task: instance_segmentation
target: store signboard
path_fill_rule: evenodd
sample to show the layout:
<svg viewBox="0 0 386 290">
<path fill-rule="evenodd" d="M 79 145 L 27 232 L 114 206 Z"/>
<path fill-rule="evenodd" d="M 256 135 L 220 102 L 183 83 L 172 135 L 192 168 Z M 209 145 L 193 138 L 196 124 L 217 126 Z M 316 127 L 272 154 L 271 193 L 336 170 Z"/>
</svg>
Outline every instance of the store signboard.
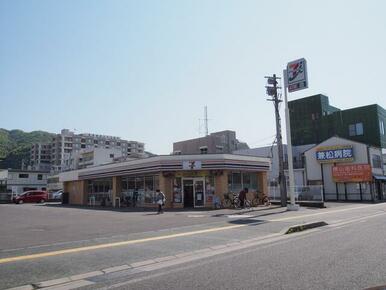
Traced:
<svg viewBox="0 0 386 290">
<path fill-rule="evenodd" d="M 351 182 L 371 182 L 372 180 L 372 172 L 370 164 L 352 164 L 350 165 L 337 165 L 332 167 L 332 175 L 334 182 L 340 183 Z"/>
<path fill-rule="evenodd" d="M 316 150 L 316 158 L 318 162 L 323 163 L 349 162 L 355 161 L 354 160 L 353 147 L 352 145 L 339 145 L 335 146 L 328 146 L 318 147 Z"/>
<path fill-rule="evenodd" d="M 307 64 L 305 59 L 303 58 L 296 60 L 291 62 L 287 64 L 287 81 L 288 91 L 289 93 L 300 90 L 308 88 L 308 87 Z"/>
<path fill-rule="evenodd" d="M 200 170 L 202 167 L 202 162 L 200 161 L 183 161 L 182 167 L 183 165 L 183 170 Z"/>
</svg>

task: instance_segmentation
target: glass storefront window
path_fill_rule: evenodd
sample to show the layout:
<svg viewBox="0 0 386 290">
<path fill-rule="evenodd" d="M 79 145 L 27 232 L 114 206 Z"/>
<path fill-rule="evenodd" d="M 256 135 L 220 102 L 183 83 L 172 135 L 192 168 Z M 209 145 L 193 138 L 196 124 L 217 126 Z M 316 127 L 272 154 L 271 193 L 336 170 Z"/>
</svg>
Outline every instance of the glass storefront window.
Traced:
<svg viewBox="0 0 386 290">
<path fill-rule="evenodd" d="M 128 190 L 132 190 L 135 189 L 135 178 L 133 177 L 128 177 L 127 184 L 127 188 Z"/>
<path fill-rule="evenodd" d="M 252 190 L 258 192 L 256 191 L 260 191 L 263 189 L 259 189 L 258 185 L 257 174 L 258 173 L 251 173 L 250 176 L 250 187 Z"/>
<path fill-rule="evenodd" d="M 127 178 L 123 177 L 122 180 L 121 189 L 122 187 L 122 192 L 126 192 L 128 187 L 126 186 L 128 185 Z"/>
<path fill-rule="evenodd" d="M 211 205 L 213 202 L 213 201 L 215 194 L 215 180 L 213 175 L 205 177 L 205 187 L 206 199 L 206 203 L 207 205 Z"/>
<path fill-rule="evenodd" d="M 154 177 L 152 176 L 146 176 L 145 179 L 145 203 L 151 203 L 155 202 L 155 196 L 154 181 Z"/>
<path fill-rule="evenodd" d="M 107 179 L 102 179 L 92 180 L 88 182 L 88 192 L 89 198 L 91 198 L 98 202 L 104 203 L 105 204 L 111 200 L 112 179 L 110 178 L 105 178 Z"/>
<path fill-rule="evenodd" d="M 233 192 L 237 192 L 241 191 L 242 187 L 242 176 L 240 172 L 232 172 L 231 176 L 232 180 L 232 190 Z"/>
<path fill-rule="evenodd" d="M 250 192 L 255 192 L 258 190 L 257 173 L 255 172 L 242 172 L 244 173 L 236 172 L 232 172 L 228 174 L 228 191 L 236 193 L 240 192 L 243 188 L 248 188 Z"/>
<path fill-rule="evenodd" d="M 122 177 L 122 191 L 121 195 L 123 200 L 126 201 L 127 205 L 133 204 L 133 198 L 137 197 L 135 202 L 136 206 L 140 206 L 144 203 L 155 203 L 155 190 L 158 188 L 159 180 L 158 176 L 128 176 L 126 177 Z"/>
<path fill-rule="evenodd" d="M 249 173 L 243 173 L 242 179 L 243 187 L 243 188 L 247 187 L 248 188 L 250 192 L 256 192 L 258 188 L 257 185 L 257 174 L 255 173 L 251 173 L 247 172 Z"/>
<path fill-rule="evenodd" d="M 139 192 L 140 191 L 144 191 L 144 177 L 136 177 L 135 180 L 135 185 Z"/>
<path fill-rule="evenodd" d="M 153 191 L 154 189 L 154 180 L 153 176 L 149 176 L 145 177 L 145 190 L 148 191 Z"/>
<path fill-rule="evenodd" d="M 182 203 L 182 181 L 181 177 L 175 177 L 173 181 L 173 202 L 176 203 Z"/>
</svg>

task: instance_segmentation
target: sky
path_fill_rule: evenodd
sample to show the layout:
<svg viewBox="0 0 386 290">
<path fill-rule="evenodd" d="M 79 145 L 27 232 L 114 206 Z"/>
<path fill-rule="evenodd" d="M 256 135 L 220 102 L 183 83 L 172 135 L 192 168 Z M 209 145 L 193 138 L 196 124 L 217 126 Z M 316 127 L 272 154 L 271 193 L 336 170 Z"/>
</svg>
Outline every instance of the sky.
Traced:
<svg viewBox="0 0 386 290">
<path fill-rule="evenodd" d="M 275 129 L 273 102 L 268 102 L 265 90 L 266 76 L 274 74 L 281 75 L 288 62 L 303 57 L 307 60 L 309 88 L 289 95 L 289 101 L 319 93 L 329 96 L 331 105 L 344 109 L 376 103 L 386 108 L 385 78 L 386 56 L 386 1 L 323 1 L 173 0 L 100 1 L 96 0 L 38 1 L 0 0 L 0 128 L 29 131 L 40 130 L 59 133 L 62 128 L 75 129 L 77 133 L 92 133 L 118 136 L 124 139 L 145 142 L 145 150 L 158 154 L 170 154 L 173 142 L 204 136 L 204 106 L 208 107 L 209 133 L 224 130 L 235 130 L 239 140 L 247 142 L 250 147 L 270 145 L 274 141 Z M 282 125 L 284 129 L 284 111 L 281 107 Z"/>
</svg>

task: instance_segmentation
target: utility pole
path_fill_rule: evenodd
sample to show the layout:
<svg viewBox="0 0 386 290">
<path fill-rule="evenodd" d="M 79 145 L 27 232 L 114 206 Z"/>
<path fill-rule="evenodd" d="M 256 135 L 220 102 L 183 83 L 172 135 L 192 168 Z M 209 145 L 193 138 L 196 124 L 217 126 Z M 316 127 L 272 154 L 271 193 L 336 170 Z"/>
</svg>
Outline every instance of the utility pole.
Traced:
<svg viewBox="0 0 386 290">
<path fill-rule="evenodd" d="M 208 128 L 208 119 L 207 110 L 207 106 L 205 106 L 204 113 L 205 130 L 205 136 L 208 136 L 209 135 Z"/>
<path fill-rule="evenodd" d="M 268 86 L 266 86 L 268 96 L 273 98 L 266 100 L 271 101 L 274 103 L 276 123 L 276 137 L 278 152 L 279 170 L 279 174 L 280 194 L 281 206 L 286 208 L 287 204 L 287 195 L 286 180 L 284 172 L 283 146 L 282 141 L 281 124 L 281 120 L 279 110 L 279 104 L 283 101 L 278 96 L 278 89 L 281 89 L 278 86 L 278 81 L 279 77 L 276 77 L 276 74 L 273 74 L 273 76 L 265 77 L 267 80 Z"/>
</svg>

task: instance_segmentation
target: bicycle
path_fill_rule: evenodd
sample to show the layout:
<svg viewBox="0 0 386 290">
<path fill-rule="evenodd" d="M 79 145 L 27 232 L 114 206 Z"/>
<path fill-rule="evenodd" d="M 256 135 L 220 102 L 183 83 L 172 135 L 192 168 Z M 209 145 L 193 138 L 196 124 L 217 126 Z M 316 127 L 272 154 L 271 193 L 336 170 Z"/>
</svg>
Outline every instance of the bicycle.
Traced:
<svg viewBox="0 0 386 290">
<path fill-rule="evenodd" d="M 257 192 L 254 197 L 254 198 L 251 202 L 252 206 L 255 207 L 260 205 L 269 206 L 271 205 L 271 203 L 268 196 L 264 194 L 261 192 Z M 259 194 L 262 194 L 262 196 L 260 199 Z"/>
<path fill-rule="evenodd" d="M 249 209 L 254 206 L 252 204 L 252 203 L 253 202 L 247 199 L 245 199 L 244 202 L 244 208 Z"/>
<path fill-rule="evenodd" d="M 240 202 L 238 196 L 234 193 L 230 192 L 225 194 L 224 195 L 224 199 L 222 203 L 222 206 L 225 208 L 235 208 L 239 207 Z"/>
</svg>

